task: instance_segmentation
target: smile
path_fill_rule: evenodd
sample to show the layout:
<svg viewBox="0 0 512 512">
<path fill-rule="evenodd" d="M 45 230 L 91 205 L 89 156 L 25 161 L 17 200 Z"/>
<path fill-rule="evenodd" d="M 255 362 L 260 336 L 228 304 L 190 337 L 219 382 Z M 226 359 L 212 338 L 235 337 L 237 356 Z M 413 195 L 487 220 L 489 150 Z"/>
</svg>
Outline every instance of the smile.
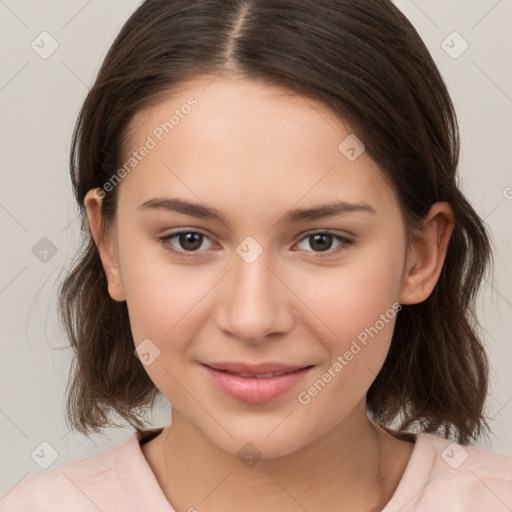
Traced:
<svg viewBox="0 0 512 512">
<path fill-rule="evenodd" d="M 302 381 L 313 367 L 312 365 L 306 366 L 288 366 L 276 363 L 256 365 L 249 365 L 242 363 L 202 363 L 202 367 L 206 372 L 208 377 L 222 393 L 236 400 L 247 403 L 255 404 L 268 402 L 279 398 L 296 386 Z"/>
</svg>

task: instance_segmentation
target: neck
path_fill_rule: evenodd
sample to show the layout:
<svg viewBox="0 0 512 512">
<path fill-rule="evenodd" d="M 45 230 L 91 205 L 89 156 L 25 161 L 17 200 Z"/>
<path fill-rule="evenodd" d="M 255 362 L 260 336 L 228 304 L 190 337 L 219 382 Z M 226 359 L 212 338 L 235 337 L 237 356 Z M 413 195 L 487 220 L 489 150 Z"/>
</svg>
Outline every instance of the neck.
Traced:
<svg viewBox="0 0 512 512">
<path fill-rule="evenodd" d="M 265 510 L 296 511 L 301 509 L 330 511 L 381 510 L 390 499 L 398 484 L 412 450 L 411 443 L 399 441 L 377 427 L 367 418 L 366 408 L 361 405 L 347 420 L 321 438 L 286 456 L 261 460 L 248 468 L 241 460 L 217 447 L 184 417 L 173 411 L 172 424 L 164 429 L 155 441 L 160 440 L 153 447 L 153 470 L 165 495 L 177 511 L 195 511 L 216 512 L 239 509 L 249 512 Z M 408 445 L 406 458 L 404 444 Z"/>
</svg>

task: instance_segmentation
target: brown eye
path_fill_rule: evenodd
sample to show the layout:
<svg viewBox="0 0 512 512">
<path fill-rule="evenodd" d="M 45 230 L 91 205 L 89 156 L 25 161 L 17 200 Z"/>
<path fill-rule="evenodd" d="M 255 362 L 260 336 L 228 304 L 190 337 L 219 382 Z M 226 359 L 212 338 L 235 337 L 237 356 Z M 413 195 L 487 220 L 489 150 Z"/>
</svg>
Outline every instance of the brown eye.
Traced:
<svg viewBox="0 0 512 512">
<path fill-rule="evenodd" d="M 333 241 L 333 235 L 329 234 L 315 234 L 309 236 L 310 240 L 310 246 L 314 249 L 321 251 L 329 250 L 332 245 Z"/>
<path fill-rule="evenodd" d="M 345 237 L 331 232 L 318 232 L 314 233 L 310 233 L 303 238 L 300 243 L 308 246 L 314 251 L 308 251 L 307 247 L 302 249 L 308 252 L 313 252 L 315 256 L 313 257 L 327 257 L 336 255 L 339 252 L 348 248 L 348 246 L 353 244 L 353 242 Z M 330 250 L 335 242 L 338 242 L 334 250 Z"/>
<path fill-rule="evenodd" d="M 205 240 L 210 240 L 207 236 L 201 233 L 190 230 L 187 231 L 183 230 L 177 232 L 171 233 L 163 237 L 160 237 L 160 241 L 165 249 L 175 256 L 182 257 L 186 257 L 203 256 L 205 251 L 200 250 L 203 245 Z"/>
<path fill-rule="evenodd" d="M 193 232 L 185 232 L 177 235 L 180 247 L 186 250 L 193 251 L 197 250 L 201 246 L 203 239 L 203 235 L 199 233 Z"/>
</svg>

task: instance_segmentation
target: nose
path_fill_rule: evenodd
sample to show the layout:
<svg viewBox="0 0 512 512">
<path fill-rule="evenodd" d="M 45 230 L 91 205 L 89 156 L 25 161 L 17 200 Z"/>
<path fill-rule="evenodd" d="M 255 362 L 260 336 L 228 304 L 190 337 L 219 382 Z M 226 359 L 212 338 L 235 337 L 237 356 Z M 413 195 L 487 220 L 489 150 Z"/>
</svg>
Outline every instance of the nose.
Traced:
<svg viewBox="0 0 512 512">
<path fill-rule="evenodd" d="M 247 343 L 255 343 L 267 341 L 271 335 L 284 334 L 292 329 L 294 321 L 294 315 L 293 294 L 286 285 L 286 281 L 272 266 L 264 251 L 252 264 L 247 262 L 235 253 L 233 260 L 234 268 L 230 273 L 222 289 L 217 319 L 218 326 L 222 331 Z"/>
</svg>

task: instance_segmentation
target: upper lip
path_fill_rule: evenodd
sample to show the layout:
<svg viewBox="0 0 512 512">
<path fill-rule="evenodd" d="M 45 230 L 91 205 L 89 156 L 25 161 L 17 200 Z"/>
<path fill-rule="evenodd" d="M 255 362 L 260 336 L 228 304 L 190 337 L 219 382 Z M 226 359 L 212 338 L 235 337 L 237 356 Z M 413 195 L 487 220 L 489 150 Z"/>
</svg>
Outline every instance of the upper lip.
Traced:
<svg viewBox="0 0 512 512">
<path fill-rule="evenodd" d="M 262 363 L 258 364 L 251 364 L 240 362 L 221 362 L 215 363 L 213 362 L 201 363 L 215 370 L 226 371 L 238 373 L 258 375 L 277 372 L 282 373 L 290 373 L 313 365 L 295 365 L 293 366 L 275 362 Z"/>
</svg>

